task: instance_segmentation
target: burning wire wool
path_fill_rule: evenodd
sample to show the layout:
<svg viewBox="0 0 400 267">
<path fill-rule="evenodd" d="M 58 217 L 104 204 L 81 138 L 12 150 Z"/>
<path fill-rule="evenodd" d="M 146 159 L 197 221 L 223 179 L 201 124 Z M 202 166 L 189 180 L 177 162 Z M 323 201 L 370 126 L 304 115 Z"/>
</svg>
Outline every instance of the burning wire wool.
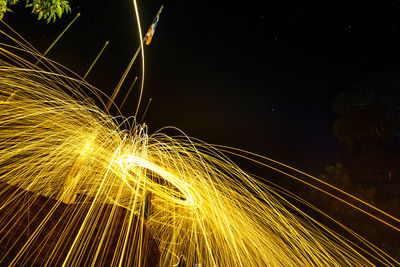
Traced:
<svg viewBox="0 0 400 267">
<path fill-rule="evenodd" d="M 145 227 L 157 241 L 161 252 L 161 266 L 177 266 L 183 258 L 190 267 L 199 262 L 205 266 L 312 266 L 370 266 L 371 262 L 337 234 L 289 212 L 280 199 L 273 196 L 271 189 L 243 171 L 213 147 L 187 138 L 173 138 L 161 133 L 149 135 L 144 125 L 130 126 L 127 120 L 122 126 L 117 120 L 94 105 L 83 91 L 74 89 L 77 80 L 55 73 L 44 71 L 19 58 L 19 68 L 4 61 L 0 62 L 0 183 L 12 186 L 66 203 L 83 202 L 91 203 L 87 213 L 76 212 L 62 218 L 67 224 L 55 247 L 48 255 L 48 262 L 61 261 L 66 265 L 83 264 L 87 260 L 80 255 L 89 249 L 92 264 L 109 252 L 107 234 L 114 229 L 117 219 L 114 213 L 106 217 L 101 216 L 104 209 L 116 210 L 121 207 L 126 210 L 126 215 L 117 218 L 123 222 L 123 230 L 117 237 L 117 245 L 112 252 L 114 265 L 131 263 L 140 266 L 137 255 L 146 251 L 144 246 L 133 251 L 130 236 L 141 237 Z M 41 233 L 52 229 L 38 227 L 13 260 L 13 264 L 23 261 L 24 251 L 36 251 L 31 246 Z M 9 197 L 0 208 L 9 216 L 26 207 L 9 204 L 24 190 Z M 62 247 L 74 227 L 79 227 L 70 247 Z M 99 223 L 106 226 L 102 232 L 95 231 L 92 226 Z M 143 218 L 146 210 L 148 214 L 147 220 L 141 220 L 139 225 L 132 222 L 138 217 Z M 391 261 L 382 256 L 374 256 L 385 264 L 390 265 Z M 3 55 L 17 59 L 10 51 L 2 50 Z M 99 241 L 96 247 L 91 247 L 90 241 L 94 238 Z M 69 250 L 64 259 L 58 259 L 64 249 Z M 6 216 L 0 219 L 3 228 L 7 225 Z M 92 87 L 78 86 L 89 91 L 96 92 Z M 152 204 L 146 207 L 150 195 Z"/>
<path fill-rule="evenodd" d="M 187 266 L 301 266 L 371 266 L 376 262 L 382 265 L 393 266 L 398 262 L 366 241 L 362 241 L 371 249 L 359 247 L 315 221 L 287 201 L 276 191 L 241 169 L 225 156 L 220 149 L 185 136 L 173 138 L 161 132 L 148 134 L 146 126 L 134 123 L 122 116 L 114 117 L 94 104 L 93 98 L 109 107 L 101 101 L 100 92 L 77 77 L 71 77 L 63 67 L 45 58 L 27 45 L 13 39 L 18 46 L 2 46 L 0 64 L 0 191 L 0 248 L 6 248 L 0 255 L 0 261 L 15 265 L 34 263 L 43 254 L 48 265 L 103 265 L 108 258 L 111 266 L 144 266 L 143 255 L 149 252 L 145 242 L 145 231 L 149 232 L 159 245 L 161 266 L 180 266 L 184 260 Z M 37 214 L 28 214 L 31 205 L 37 197 L 48 197 L 49 210 L 31 231 L 29 220 L 37 221 Z M 28 215 L 28 227 L 15 237 L 23 243 L 18 249 L 5 238 L 19 223 L 20 213 Z M 27 57 L 40 58 L 44 69 L 32 64 L 22 56 L 11 53 L 12 48 L 28 53 Z M 82 204 L 62 213 L 54 225 L 49 221 L 64 204 Z M 50 234 L 57 231 L 56 243 L 49 249 Z M 250 153 L 242 152 L 243 157 L 251 157 Z"/>
</svg>

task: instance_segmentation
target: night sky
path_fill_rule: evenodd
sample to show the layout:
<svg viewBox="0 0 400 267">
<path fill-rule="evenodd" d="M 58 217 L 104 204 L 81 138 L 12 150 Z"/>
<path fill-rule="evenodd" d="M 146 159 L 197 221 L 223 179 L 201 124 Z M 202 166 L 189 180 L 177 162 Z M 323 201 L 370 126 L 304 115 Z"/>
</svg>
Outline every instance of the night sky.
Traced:
<svg viewBox="0 0 400 267">
<path fill-rule="evenodd" d="M 151 133 L 164 126 L 176 126 L 187 134 L 209 142 L 239 147 L 271 157 L 317 175 L 321 173 L 326 165 L 342 161 L 340 145 L 333 135 L 332 127 L 335 117 L 331 104 L 337 96 L 358 82 L 366 81 L 371 76 L 397 73 L 400 69 L 400 1 L 241 1 L 238 5 L 231 1 L 171 1 L 165 2 L 152 0 L 138 2 L 144 32 L 150 24 L 162 3 L 164 7 L 152 44 L 145 49 L 146 63 L 145 89 L 142 113 L 150 96 L 154 99 L 145 121 Z M 39 21 L 21 6 L 13 8 L 15 12 L 6 14 L 5 20 L 41 51 L 45 51 L 48 46 L 79 11 L 82 15 L 47 56 L 80 73 L 84 73 L 107 39 L 111 43 L 87 80 L 110 95 L 139 44 L 136 24 L 131 1 L 71 0 L 73 12 L 52 24 Z M 125 116 L 134 115 L 138 95 L 133 93 L 123 110 Z M 133 77 L 139 74 L 140 64 L 137 60 L 134 71 L 122 89 L 122 95 L 128 88 Z"/>
</svg>

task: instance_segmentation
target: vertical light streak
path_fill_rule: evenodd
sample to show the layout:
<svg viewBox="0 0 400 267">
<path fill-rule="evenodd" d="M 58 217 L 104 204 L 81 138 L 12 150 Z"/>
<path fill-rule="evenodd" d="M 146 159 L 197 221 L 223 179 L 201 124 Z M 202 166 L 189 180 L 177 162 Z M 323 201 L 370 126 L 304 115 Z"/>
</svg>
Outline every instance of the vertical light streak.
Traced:
<svg viewBox="0 0 400 267">
<path fill-rule="evenodd" d="M 140 45 L 142 53 L 141 52 L 142 65 L 141 78 L 141 82 L 140 93 L 138 102 L 134 117 L 136 118 L 137 116 L 141 101 L 144 87 L 145 69 L 145 58 L 144 49 L 143 42 L 144 44 L 143 37 L 141 27 L 139 12 L 137 5 L 137 1 L 135 0 L 133 0 L 134 9 L 136 18 L 137 20 L 137 24 L 139 35 Z"/>
</svg>

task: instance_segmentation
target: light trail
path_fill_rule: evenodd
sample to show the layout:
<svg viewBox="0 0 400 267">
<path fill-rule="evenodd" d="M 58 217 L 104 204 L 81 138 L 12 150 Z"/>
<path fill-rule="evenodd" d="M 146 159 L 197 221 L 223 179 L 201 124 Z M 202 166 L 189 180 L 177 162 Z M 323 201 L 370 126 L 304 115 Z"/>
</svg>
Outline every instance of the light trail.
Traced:
<svg viewBox="0 0 400 267">
<path fill-rule="evenodd" d="M 77 219 L 84 220 L 64 261 L 65 265 L 82 264 L 87 260 L 81 256 L 91 248 L 89 241 L 95 238 L 106 244 L 107 232 L 114 229 L 116 221 L 100 215 L 108 206 L 125 207 L 128 212 L 122 220 L 126 226 L 120 237 L 121 243 L 114 253 L 116 266 L 132 258 L 131 244 L 127 238 L 132 234 L 141 236 L 145 225 L 160 244 L 162 266 L 173 266 L 181 256 L 186 259 L 187 264 L 201 263 L 206 266 L 322 265 L 341 266 L 348 264 L 367 267 L 371 262 L 341 238 L 289 212 L 271 190 L 263 187 L 258 180 L 248 175 L 225 158 L 219 156 L 220 152 L 200 143 L 184 139 L 175 139 L 159 133 L 150 136 L 137 124 L 135 130 L 122 130 L 115 120 L 85 99 L 84 95 L 74 92 L 75 99 L 63 91 L 75 91 L 66 83 L 49 83 L 53 74 L 6 67 L 1 61 L 0 74 L 4 78 L 0 79 L 0 148 L 1 182 L 27 189 L 36 194 L 65 201 L 72 198 L 67 196 L 85 196 L 80 201 L 91 202 L 89 212 L 63 218 L 71 227 Z M 133 218 L 144 216 L 145 192 L 152 192 L 152 201 L 147 222 L 142 221 L 143 225 L 133 229 Z M 13 262 L 18 263 L 43 232 L 50 230 L 39 226 Z M 101 257 L 107 248 L 100 245 L 93 249 L 93 257 Z M 99 223 L 105 227 L 102 233 L 94 231 L 91 226 Z M 57 242 L 59 249 L 69 236 L 67 227 L 64 237 Z M 60 253 L 57 249 L 48 256 L 50 264 Z M 375 256 L 385 262 L 386 256 L 373 252 Z M 15 213 L 15 208 L 4 206 L 9 214 Z M 6 229 L 3 221 L 0 229 Z M 40 224 L 45 226 L 47 218 Z"/>
<path fill-rule="evenodd" d="M 124 105 L 128 97 L 136 82 L 138 78 L 137 76 L 136 76 L 130 87 L 127 92 L 119 108 L 119 110 L 122 110 L 122 108 Z"/>
<path fill-rule="evenodd" d="M 140 120 L 141 125 L 144 121 L 144 119 L 148 111 L 152 101 L 152 98 L 149 98 L 149 100 L 144 111 L 142 116 Z"/>
<path fill-rule="evenodd" d="M 137 49 L 134 55 L 126 68 L 124 73 L 113 92 L 107 104 L 106 109 L 108 111 L 113 103 L 121 87 L 125 80 L 135 61 L 138 55 L 142 48 L 142 45 L 140 45 Z M 143 90 L 143 88 L 140 89 Z"/>
<path fill-rule="evenodd" d="M 142 65 L 141 74 L 141 85 L 140 89 L 139 98 L 136 110 L 134 117 L 138 117 L 137 116 L 141 102 L 142 97 L 144 88 L 145 68 L 145 62 L 144 45 L 143 45 L 147 38 L 143 39 L 142 30 L 139 13 L 139 11 L 136 0 L 133 0 L 134 11 L 135 13 L 137 24 L 138 29 L 139 37 L 141 52 L 141 61 Z"/>
<path fill-rule="evenodd" d="M 57 37 L 46 50 L 43 54 L 42 57 L 34 64 L 37 65 L 42 59 L 42 58 L 46 56 L 47 54 L 54 46 L 58 41 L 65 33 L 76 20 L 76 19 L 82 14 L 78 13 L 77 14 L 74 18 L 66 27 Z"/>
<path fill-rule="evenodd" d="M 400 219 L 397 218 L 388 213 L 357 197 L 347 192 L 324 181 L 288 165 L 285 164 L 264 156 L 260 155 L 241 149 L 219 145 L 213 145 L 222 151 L 226 153 L 241 157 L 248 160 L 264 166 L 269 168 L 273 168 L 283 174 L 309 186 L 331 196 L 360 211 L 374 218 L 390 227 L 399 232 L 400 232 L 400 226 L 396 226 L 390 223 L 386 220 L 375 216 L 361 208 L 352 204 L 344 199 L 326 191 L 322 189 L 318 186 L 313 185 L 305 181 L 305 179 L 300 178 L 300 175 L 304 176 L 313 180 L 348 197 L 353 200 L 364 205 L 380 214 L 385 216 L 393 220 L 397 223 L 400 223 Z M 267 161 L 271 163 L 276 164 L 280 167 L 286 168 L 288 171 L 284 171 L 278 168 L 275 168 L 267 164 L 255 159 L 256 157 L 262 160 Z M 293 171 L 297 174 L 294 177 L 287 172 L 289 171 Z"/>
<path fill-rule="evenodd" d="M 156 239 L 161 253 L 160 266 L 177 266 L 182 258 L 187 265 L 222 266 L 368 266 L 376 264 L 394 266 L 400 263 L 360 236 L 343 226 L 350 233 L 363 242 L 363 247 L 332 231 L 289 203 L 283 198 L 285 194 L 303 203 L 302 199 L 281 188 L 275 190 L 263 183 L 262 179 L 251 175 L 234 164 L 223 152 L 239 155 L 295 179 L 303 180 L 284 169 L 296 170 L 277 162 L 278 168 L 259 161 L 259 156 L 246 151 L 214 146 L 184 136 L 173 138 L 160 132 L 149 135 L 145 126 L 127 121 L 121 125 L 117 119 L 90 101 L 88 95 L 98 95 L 97 89 L 64 74 L 71 72 L 45 59 L 49 65 L 45 71 L 12 53 L 4 47 L 0 49 L 0 180 L 0 246 L 4 250 L 0 262 L 7 262 L 12 266 L 35 263 L 44 255 L 47 265 L 103 265 L 110 256 L 112 266 L 143 266 L 143 255 L 149 252 L 144 240 L 146 230 Z M 14 236 L 16 243 L 9 245 L 7 239 L 39 197 L 47 197 L 50 211 L 40 219 L 45 207 L 40 208 L 27 224 L 33 231 L 25 241 L 24 237 L 30 228 Z M 82 205 L 72 206 L 59 215 L 58 210 L 66 203 L 82 203 Z M 56 233 L 55 245 L 49 250 L 50 233 Z M 21 48 L 31 55 L 37 53 L 27 45 Z M 146 206 L 148 194 L 151 194 L 151 206 Z M 319 189 L 319 180 L 310 179 L 318 183 L 309 185 Z M 339 198 L 335 190 L 326 193 Z M 52 224 L 52 217 L 57 216 L 56 223 Z M 346 203 L 362 210 L 357 204 Z M 384 224 L 387 218 L 380 218 Z M 58 72 L 50 71 L 51 67 Z"/>
<path fill-rule="evenodd" d="M 83 77 L 83 79 L 86 79 L 88 75 L 100 57 L 109 43 L 109 41 L 106 41 L 99 53 L 98 53 L 96 57 L 92 63 L 89 68 L 86 72 Z"/>
</svg>

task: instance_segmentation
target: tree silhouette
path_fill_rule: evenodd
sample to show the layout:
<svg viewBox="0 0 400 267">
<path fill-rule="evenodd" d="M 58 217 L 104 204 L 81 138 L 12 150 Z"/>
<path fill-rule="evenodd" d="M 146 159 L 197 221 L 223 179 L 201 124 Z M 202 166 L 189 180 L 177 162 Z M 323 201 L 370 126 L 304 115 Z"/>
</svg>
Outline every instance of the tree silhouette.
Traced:
<svg viewBox="0 0 400 267">
<path fill-rule="evenodd" d="M 344 162 L 326 167 L 325 173 L 321 175 L 321 179 L 346 191 L 381 209 L 390 213 L 396 217 L 400 217 L 400 99 L 398 92 L 400 84 L 395 76 L 382 78 L 376 76 L 358 84 L 340 94 L 333 103 L 333 109 L 337 116 L 333 126 L 334 134 L 344 146 Z M 384 226 L 349 207 L 327 196 L 313 191 L 308 196 L 312 203 L 318 203 L 318 207 L 333 217 L 396 257 L 400 257 L 400 239 L 398 234 L 389 233 Z"/>
</svg>

